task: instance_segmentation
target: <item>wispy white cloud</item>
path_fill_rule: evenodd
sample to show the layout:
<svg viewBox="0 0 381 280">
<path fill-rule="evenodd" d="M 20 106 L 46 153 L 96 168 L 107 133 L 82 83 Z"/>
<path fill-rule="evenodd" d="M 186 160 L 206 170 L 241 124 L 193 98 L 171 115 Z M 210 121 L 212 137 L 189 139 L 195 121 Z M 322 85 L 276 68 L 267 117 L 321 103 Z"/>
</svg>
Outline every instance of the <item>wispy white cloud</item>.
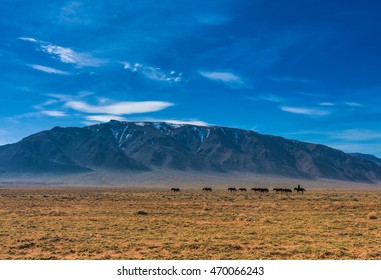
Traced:
<svg viewBox="0 0 381 280">
<path fill-rule="evenodd" d="M 322 116 L 329 115 L 331 112 L 327 110 L 322 110 L 314 108 L 298 107 L 282 106 L 279 108 L 283 111 L 296 114 L 299 114 L 311 116 Z"/>
<path fill-rule="evenodd" d="M 69 75 L 70 75 L 70 73 L 65 71 L 60 70 L 53 68 L 45 66 L 33 64 L 31 64 L 27 66 L 29 66 L 36 70 L 37 70 L 48 73 L 52 74 Z"/>
<path fill-rule="evenodd" d="M 82 122 L 86 125 L 92 125 L 96 124 L 100 122 L 108 122 L 112 120 L 122 121 L 139 122 L 146 122 L 163 123 L 161 122 L 177 125 L 189 125 L 204 126 L 206 127 L 211 125 L 206 122 L 198 120 L 184 120 L 162 119 L 155 119 L 151 118 L 139 119 L 127 119 L 120 116 L 112 115 L 89 115 L 91 116 L 86 116 L 84 121 Z"/>
<path fill-rule="evenodd" d="M 97 58 L 92 57 L 90 54 L 86 53 L 82 53 L 76 52 L 69 48 L 66 48 L 55 45 L 49 44 L 44 44 L 40 46 L 41 50 L 49 54 L 54 58 L 59 60 L 64 63 L 69 63 L 77 65 L 78 67 L 89 66 L 97 67 L 105 63 L 105 61 Z"/>
<path fill-rule="evenodd" d="M 151 80 L 164 82 L 171 83 L 178 83 L 182 81 L 182 73 L 177 73 L 177 72 L 173 70 L 169 71 L 165 71 L 160 68 L 151 66 L 143 65 L 139 63 L 136 63 L 132 64 L 128 62 L 124 62 L 124 69 L 125 69 L 131 72 L 135 72 L 139 73 L 143 75 L 147 78 Z"/>
<path fill-rule="evenodd" d="M 350 130 L 346 130 L 339 132 L 335 132 L 331 133 L 331 136 L 337 139 L 347 140 L 354 141 L 362 141 L 377 140 L 381 140 L 381 132 L 365 129 L 348 129 Z"/>
<path fill-rule="evenodd" d="M 357 108 L 364 107 L 364 105 L 360 103 L 356 102 L 339 102 L 339 101 L 335 103 L 331 102 L 322 102 L 318 103 L 318 105 L 323 106 L 336 106 L 334 105 L 346 106 L 352 108 Z"/>
<path fill-rule="evenodd" d="M 19 37 L 18 39 L 25 41 L 27 41 L 37 43 L 38 41 L 36 39 L 27 37 Z"/>
<path fill-rule="evenodd" d="M 14 122 L 19 122 L 19 120 L 28 119 L 32 119 L 37 118 L 39 119 L 45 116 L 56 117 L 64 117 L 69 116 L 64 111 L 56 110 L 42 110 L 34 112 L 29 112 L 9 117 L 7 119 Z"/>
<path fill-rule="evenodd" d="M 57 17 L 60 22 L 65 24 L 74 25 L 87 25 L 94 24 L 94 20 L 90 17 L 92 11 L 87 11 L 90 10 L 85 8 L 82 2 L 76 1 L 71 1 L 69 2 L 64 4 L 64 5 L 61 9 L 59 14 Z"/>
<path fill-rule="evenodd" d="M 95 122 L 107 122 L 111 120 L 124 121 L 138 122 L 142 122 L 169 123 L 179 125 L 187 125 L 206 126 L 211 126 L 208 123 L 203 121 L 191 119 L 192 120 L 187 120 L 165 119 L 146 118 L 142 119 L 127 119 L 123 117 L 116 115 L 87 115 L 89 116 L 85 116 L 86 123 L 88 123 L 88 121 Z"/>
<path fill-rule="evenodd" d="M 250 100 L 257 101 L 262 101 L 262 100 L 275 103 L 283 103 L 287 101 L 287 99 L 279 96 L 270 94 L 271 95 L 261 95 L 253 97 L 254 96 L 245 96 L 245 98 Z"/>
<path fill-rule="evenodd" d="M 344 104 L 350 107 L 362 107 L 365 105 L 355 102 L 344 102 Z"/>
<path fill-rule="evenodd" d="M 68 94 L 53 93 L 47 94 L 45 95 L 55 99 L 51 99 L 45 102 L 49 102 L 50 103 L 45 105 L 50 105 L 51 103 L 58 102 L 66 102 L 75 100 L 79 100 L 83 98 L 94 94 L 94 92 L 88 91 L 81 91 L 77 93 L 79 94 L 73 95 L 66 95 Z"/>
<path fill-rule="evenodd" d="M 324 106 L 334 106 L 335 104 L 336 103 L 328 102 L 321 102 L 317 105 Z"/>
<path fill-rule="evenodd" d="M 116 102 L 106 105 L 91 105 L 85 102 L 81 101 L 69 101 L 65 103 L 65 107 L 70 108 L 77 111 L 85 113 L 98 114 L 121 115 L 130 114 L 143 113 L 159 111 L 174 105 L 173 103 L 158 101 L 131 102 Z"/>
<path fill-rule="evenodd" d="M 100 122 L 109 122 L 110 120 L 125 121 L 126 121 L 126 119 L 120 116 L 114 115 L 88 115 L 90 116 L 85 116 L 85 118 L 87 121 Z"/>
<path fill-rule="evenodd" d="M 107 61 L 97 58 L 93 57 L 90 53 L 77 52 L 70 48 L 66 48 L 61 46 L 55 45 L 51 43 L 39 40 L 33 38 L 23 37 L 19 37 L 20 40 L 27 41 L 38 44 L 38 49 L 36 50 L 42 51 L 48 54 L 53 58 L 59 60 L 64 63 L 73 64 L 79 67 L 89 66 L 96 67 L 103 65 Z"/>
<path fill-rule="evenodd" d="M 97 67 L 105 63 L 105 61 L 97 58 L 92 57 L 90 54 L 86 53 L 82 53 L 76 52 L 69 48 L 64 48 L 59 46 L 49 44 L 45 45 L 41 45 L 41 50 L 44 51 L 49 54 L 54 58 L 59 60 L 64 63 L 69 63 L 77 65 L 78 67 L 89 66 Z"/>
<path fill-rule="evenodd" d="M 282 103 L 287 101 L 288 100 L 284 98 L 276 95 L 263 95 L 265 96 L 260 96 L 259 98 L 266 101 L 277 103 Z"/>
<path fill-rule="evenodd" d="M 330 131 L 318 130 L 306 130 L 287 132 L 286 135 L 297 135 L 312 136 L 315 138 L 320 136 L 325 139 L 344 140 L 346 141 L 357 142 L 375 140 L 381 140 L 381 132 L 376 130 L 364 129 L 348 129 L 344 130 L 334 130 Z"/>
<path fill-rule="evenodd" d="M 184 124 L 200 126 L 208 126 L 210 125 L 206 122 L 198 120 L 181 120 L 165 119 L 161 120 L 155 119 L 150 121 L 159 122 L 165 122 L 173 124 Z"/>
<path fill-rule="evenodd" d="M 201 71 L 200 74 L 205 77 L 212 80 L 220 81 L 229 83 L 232 82 L 241 82 L 241 78 L 236 75 L 232 73 L 226 72 L 213 72 Z"/>
<path fill-rule="evenodd" d="M 68 63 L 77 64 L 78 56 L 72 49 L 54 45 L 50 44 L 42 44 L 40 47 L 42 51 L 52 55 L 52 57 L 53 57 L 60 60 L 60 61 L 64 63 Z M 80 63 L 81 65 L 84 63 Z"/>
<path fill-rule="evenodd" d="M 380 157 L 381 149 L 381 145 L 377 143 L 347 143 L 335 142 L 328 143 L 328 145 L 332 147 L 343 151 L 349 153 L 356 153 L 358 152 L 367 154 L 378 155 L 378 157 Z"/>
<path fill-rule="evenodd" d="M 5 119 L 12 121 L 17 122 L 22 119 L 36 118 L 41 117 L 42 114 L 39 112 L 27 112 L 22 114 L 11 116 Z"/>
<path fill-rule="evenodd" d="M 245 86 L 245 84 L 241 77 L 238 76 L 230 72 L 219 72 L 203 71 L 199 71 L 202 76 L 211 80 L 224 83 L 232 87 L 241 87 Z"/>
<path fill-rule="evenodd" d="M 69 95 L 56 93 L 47 94 L 47 96 L 54 98 L 55 99 L 50 99 L 51 101 L 48 100 L 46 105 L 49 105 L 55 102 L 52 101 L 58 102 L 62 102 L 74 100 L 72 99 L 76 97 L 74 97 Z"/>
<path fill-rule="evenodd" d="M 47 106 L 49 106 L 59 102 L 58 100 L 52 99 L 48 99 L 48 100 L 40 104 L 33 106 L 34 109 L 41 110 Z"/>
<path fill-rule="evenodd" d="M 161 101 L 124 102 L 117 102 L 112 99 L 97 97 L 98 102 L 94 105 L 90 104 L 83 100 L 84 97 L 93 94 L 90 92 L 82 92 L 75 96 L 60 94 L 47 94 L 51 98 L 46 101 L 33 107 L 38 111 L 26 113 L 9 118 L 11 120 L 16 122 L 21 119 L 30 118 L 40 118 L 45 116 L 54 117 L 64 117 L 69 116 L 69 110 L 77 111 L 76 115 L 81 117 L 85 120 L 82 122 L 88 125 L 98 122 L 107 122 L 111 120 L 126 121 L 126 119 L 123 115 L 154 112 L 162 110 L 174 105 L 173 103 Z M 199 125 L 203 125 L 206 123 L 195 120 L 184 121 L 182 122 L 194 123 Z M 173 120 L 174 124 L 177 120 Z"/>
<path fill-rule="evenodd" d="M 42 110 L 40 113 L 44 115 L 55 117 L 63 117 L 68 116 L 65 112 L 56 110 Z"/>
</svg>

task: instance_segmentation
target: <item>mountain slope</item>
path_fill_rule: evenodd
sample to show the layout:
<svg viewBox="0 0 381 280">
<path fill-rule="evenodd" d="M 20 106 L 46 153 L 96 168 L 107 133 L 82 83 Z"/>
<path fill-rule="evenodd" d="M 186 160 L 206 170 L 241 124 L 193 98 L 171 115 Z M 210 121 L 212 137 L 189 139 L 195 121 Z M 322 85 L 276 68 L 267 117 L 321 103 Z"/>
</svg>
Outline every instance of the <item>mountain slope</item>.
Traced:
<svg viewBox="0 0 381 280">
<path fill-rule="evenodd" d="M 141 171 L 150 169 L 128 157 L 107 139 L 88 130 L 81 128 L 62 128 L 56 127 L 51 130 L 38 133 L 30 136 L 17 143 L 0 147 L 0 169 L 6 172 L 19 173 L 60 173 L 89 172 L 95 169 L 118 170 L 128 169 Z"/>
<path fill-rule="evenodd" d="M 370 154 L 354 153 L 348 153 L 351 155 L 355 157 L 365 159 L 373 162 L 377 164 L 377 165 L 381 165 L 381 159 L 375 156 Z"/>
<path fill-rule="evenodd" d="M 80 128 L 55 128 L 32 135 L 17 143 L 0 147 L 0 170 L 4 173 L 16 172 L 25 173 L 65 173 L 99 171 L 116 172 L 136 172 L 154 170 L 168 170 L 210 172 L 218 173 L 239 172 L 269 175 L 277 175 L 298 178 L 325 178 L 366 182 L 381 180 L 381 166 L 369 160 L 349 155 L 341 151 L 321 145 L 301 142 L 239 129 L 212 126 L 208 127 L 163 123 L 141 122 L 140 123 L 111 121 L 111 122 Z"/>
</svg>

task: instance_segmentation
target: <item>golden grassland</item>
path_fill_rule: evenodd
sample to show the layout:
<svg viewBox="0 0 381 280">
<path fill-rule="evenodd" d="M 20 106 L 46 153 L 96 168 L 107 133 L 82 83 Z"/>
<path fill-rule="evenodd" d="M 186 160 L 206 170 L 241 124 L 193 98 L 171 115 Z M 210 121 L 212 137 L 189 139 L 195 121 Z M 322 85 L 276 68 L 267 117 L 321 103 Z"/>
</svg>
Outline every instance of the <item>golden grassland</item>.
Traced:
<svg viewBox="0 0 381 280">
<path fill-rule="evenodd" d="M 0 259 L 376 259 L 381 260 L 381 191 L 373 190 L 309 190 L 304 194 L 276 194 L 272 192 L 265 194 L 250 192 L 228 193 L 226 189 L 214 190 L 210 194 L 197 189 L 182 190 L 178 193 L 171 193 L 169 189 L 87 188 L 0 188 Z"/>
</svg>

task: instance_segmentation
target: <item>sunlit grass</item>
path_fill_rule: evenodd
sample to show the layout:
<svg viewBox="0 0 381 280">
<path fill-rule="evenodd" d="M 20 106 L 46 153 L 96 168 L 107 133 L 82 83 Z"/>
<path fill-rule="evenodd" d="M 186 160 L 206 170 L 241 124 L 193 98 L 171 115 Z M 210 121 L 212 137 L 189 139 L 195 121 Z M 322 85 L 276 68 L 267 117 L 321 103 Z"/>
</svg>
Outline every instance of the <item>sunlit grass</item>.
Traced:
<svg viewBox="0 0 381 280">
<path fill-rule="evenodd" d="M 381 191 L 354 191 L 310 190 L 303 194 L 256 194 L 251 192 L 230 194 L 225 190 L 215 190 L 211 193 L 204 193 L 200 190 L 183 190 L 179 193 L 172 193 L 168 190 L 90 189 L 71 188 L 63 189 L 14 189 L 0 189 L 0 259 L 7 259 L 381 259 Z"/>
</svg>

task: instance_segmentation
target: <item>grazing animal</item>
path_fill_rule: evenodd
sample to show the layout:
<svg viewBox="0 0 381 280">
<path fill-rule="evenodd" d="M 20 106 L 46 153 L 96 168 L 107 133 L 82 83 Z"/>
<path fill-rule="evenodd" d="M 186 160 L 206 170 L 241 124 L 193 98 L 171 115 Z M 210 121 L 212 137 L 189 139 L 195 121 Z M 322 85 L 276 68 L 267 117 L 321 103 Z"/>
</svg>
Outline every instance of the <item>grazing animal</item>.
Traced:
<svg viewBox="0 0 381 280">
<path fill-rule="evenodd" d="M 295 191 L 297 191 L 297 193 L 301 193 L 299 192 L 304 193 L 305 189 L 300 187 L 300 185 L 298 188 L 294 188 Z"/>
<path fill-rule="evenodd" d="M 245 188 L 239 188 L 239 191 L 245 191 L 246 193 L 247 189 Z"/>
<path fill-rule="evenodd" d="M 252 188 L 251 190 L 255 192 L 269 192 L 269 189 L 267 188 Z"/>
<path fill-rule="evenodd" d="M 276 193 L 280 192 L 281 193 L 292 193 L 292 190 L 288 188 L 275 188 L 272 190 L 276 192 Z"/>
<path fill-rule="evenodd" d="M 229 190 L 227 191 L 232 192 L 236 192 L 237 190 L 237 189 L 232 187 L 227 189 Z"/>
<path fill-rule="evenodd" d="M 212 192 L 212 188 L 208 187 L 204 187 L 202 190 L 206 192 Z"/>
<path fill-rule="evenodd" d="M 180 189 L 178 188 L 171 188 L 171 192 L 180 192 Z"/>
</svg>

